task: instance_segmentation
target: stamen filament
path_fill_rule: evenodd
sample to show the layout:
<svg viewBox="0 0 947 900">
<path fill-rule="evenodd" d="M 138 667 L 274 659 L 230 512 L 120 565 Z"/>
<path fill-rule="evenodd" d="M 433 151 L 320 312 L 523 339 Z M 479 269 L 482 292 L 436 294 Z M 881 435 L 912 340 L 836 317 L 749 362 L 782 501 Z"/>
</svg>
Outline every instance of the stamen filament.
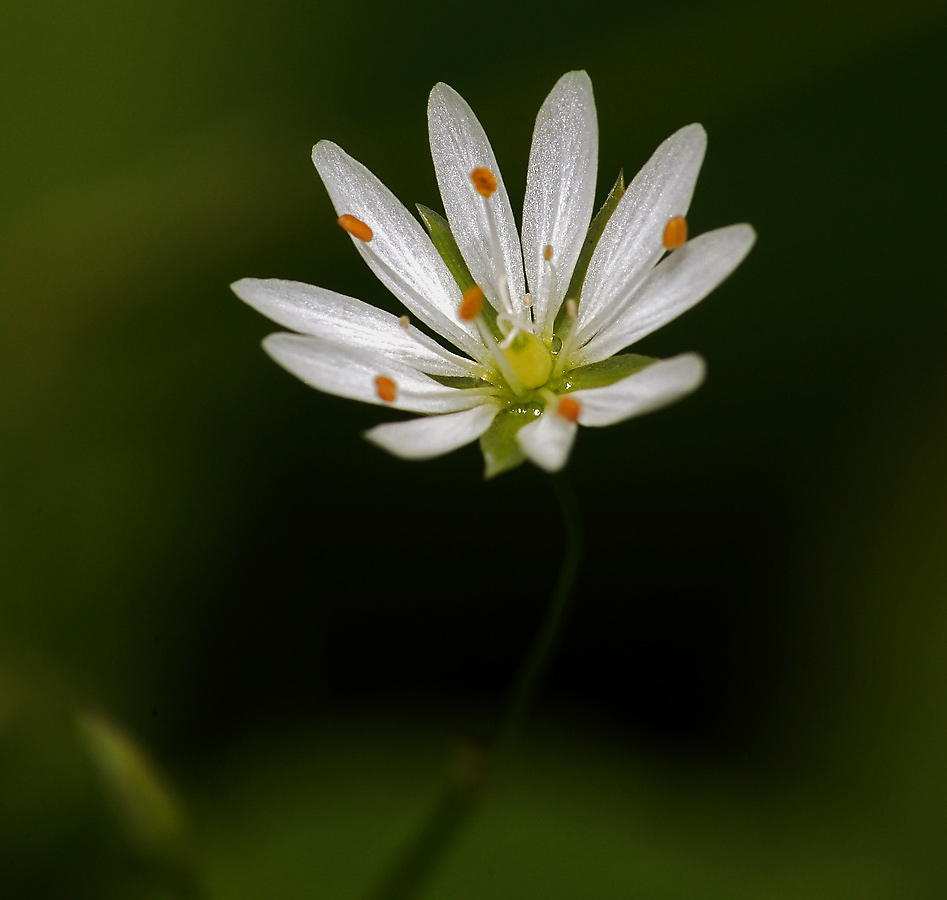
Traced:
<svg viewBox="0 0 947 900">
<path fill-rule="evenodd" d="M 553 377 L 558 377 L 562 372 L 567 358 L 573 349 L 573 340 L 575 333 L 575 324 L 577 316 L 577 305 L 574 299 L 569 298 L 565 302 L 567 317 L 561 337 L 562 345 L 556 359 Z"/>
<path fill-rule="evenodd" d="M 499 238 L 499 232 L 495 217 L 495 211 L 486 197 L 484 203 L 487 210 L 488 228 L 491 240 L 491 248 L 496 265 L 499 270 L 495 287 L 499 301 L 505 307 L 506 311 L 512 314 L 514 312 L 505 269 L 505 259 L 503 255 Z"/>
<path fill-rule="evenodd" d="M 543 259 L 546 264 L 541 279 L 542 288 L 546 301 L 546 320 L 545 337 L 547 341 L 552 335 L 555 318 L 558 308 L 554 309 L 552 307 L 555 296 L 558 292 L 559 277 L 557 268 L 553 260 L 554 251 L 552 245 L 546 244 L 543 251 Z"/>
<path fill-rule="evenodd" d="M 497 270 L 496 282 L 493 286 L 498 300 L 508 313 L 513 314 L 514 310 L 505 272 L 505 259 L 503 255 L 499 235 L 499 229 L 496 221 L 494 208 L 490 201 L 497 188 L 497 182 L 491 171 L 483 166 L 473 169 L 470 176 L 475 188 L 483 199 L 486 212 L 488 234 L 490 241 L 490 247 L 494 260 L 494 264 Z"/>
</svg>

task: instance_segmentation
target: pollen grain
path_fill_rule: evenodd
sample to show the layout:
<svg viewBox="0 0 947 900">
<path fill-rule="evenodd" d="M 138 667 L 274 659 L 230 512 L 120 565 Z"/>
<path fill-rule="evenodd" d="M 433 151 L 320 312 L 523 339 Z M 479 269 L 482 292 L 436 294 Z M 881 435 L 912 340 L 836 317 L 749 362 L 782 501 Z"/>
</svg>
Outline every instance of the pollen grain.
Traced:
<svg viewBox="0 0 947 900">
<path fill-rule="evenodd" d="M 375 380 L 376 390 L 380 399 L 387 403 L 393 402 L 396 398 L 397 391 L 395 382 L 391 379 L 385 376 L 378 376 Z"/>
<path fill-rule="evenodd" d="M 577 422 L 581 409 L 580 403 L 572 397 L 564 396 L 558 400 L 556 411 L 560 417 L 571 423 Z"/>
<path fill-rule="evenodd" d="M 681 215 L 670 218 L 667 223 L 663 235 L 663 245 L 666 250 L 671 251 L 678 249 L 686 242 L 688 233 L 688 226 L 686 218 Z"/>
<path fill-rule="evenodd" d="M 484 167 L 478 167 L 471 172 L 470 177 L 476 189 L 483 197 L 488 198 L 494 193 L 497 188 L 497 183 L 496 179 L 490 170 Z"/>
<path fill-rule="evenodd" d="M 478 285 L 472 285 L 463 294 L 462 300 L 459 309 L 460 318 L 466 321 L 470 321 L 476 319 L 481 313 L 484 301 L 484 293 Z"/>
<path fill-rule="evenodd" d="M 371 241 L 373 237 L 372 229 L 362 221 L 352 215 L 344 214 L 338 218 L 337 222 L 340 227 L 354 237 L 366 243 Z"/>
</svg>

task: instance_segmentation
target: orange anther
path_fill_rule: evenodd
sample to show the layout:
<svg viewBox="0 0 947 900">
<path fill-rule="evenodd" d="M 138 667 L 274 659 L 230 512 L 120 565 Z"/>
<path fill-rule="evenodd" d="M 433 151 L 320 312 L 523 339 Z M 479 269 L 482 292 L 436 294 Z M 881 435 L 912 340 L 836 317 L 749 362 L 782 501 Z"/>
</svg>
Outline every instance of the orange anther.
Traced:
<svg viewBox="0 0 947 900">
<path fill-rule="evenodd" d="M 680 215 L 671 218 L 666 225 L 663 236 L 663 245 L 667 251 L 672 251 L 678 249 L 686 242 L 688 233 L 688 227 L 686 218 Z"/>
<path fill-rule="evenodd" d="M 337 222 L 341 228 L 359 240 L 366 242 L 371 242 L 373 235 L 372 229 L 362 221 L 353 216 L 348 214 L 344 214 L 338 218 Z"/>
<path fill-rule="evenodd" d="M 577 421 L 581 411 L 581 407 L 578 401 L 568 396 L 564 396 L 559 399 L 556 410 L 559 415 L 568 422 L 573 423 Z"/>
<path fill-rule="evenodd" d="M 496 179 L 490 170 L 484 167 L 478 167 L 472 171 L 470 177 L 476 189 L 483 197 L 488 198 L 493 194 L 497 187 L 497 183 Z"/>
<path fill-rule="evenodd" d="M 547 244 L 544 248 L 543 255 L 546 262 L 551 261 L 553 256 L 553 249 L 552 245 Z"/>
<path fill-rule="evenodd" d="M 461 319 L 468 321 L 475 319 L 480 313 L 482 309 L 484 301 L 484 293 L 478 285 L 473 285 L 465 291 L 460 305 L 459 312 Z"/>
<path fill-rule="evenodd" d="M 396 385 L 394 381 L 387 377 L 383 376 L 378 376 L 375 380 L 376 390 L 380 399 L 389 403 L 394 401 L 396 397 Z"/>
</svg>

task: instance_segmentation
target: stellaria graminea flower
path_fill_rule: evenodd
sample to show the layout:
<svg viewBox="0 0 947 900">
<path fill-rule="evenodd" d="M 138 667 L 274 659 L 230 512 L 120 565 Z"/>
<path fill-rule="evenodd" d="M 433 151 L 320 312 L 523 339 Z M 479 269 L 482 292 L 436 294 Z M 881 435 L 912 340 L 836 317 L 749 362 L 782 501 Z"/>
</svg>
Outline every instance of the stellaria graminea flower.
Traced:
<svg viewBox="0 0 947 900">
<path fill-rule="evenodd" d="M 661 407 L 696 389 L 704 378 L 704 361 L 694 353 L 658 360 L 620 351 L 695 305 L 736 269 L 756 237 L 749 224 L 732 225 L 688 240 L 686 216 L 705 150 L 706 134 L 698 123 L 683 128 L 662 143 L 626 190 L 620 176 L 599 214 L 592 219 L 599 138 L 591 82 L 585 72 L 569 72 L 558 81 L 537 115 L 529 161 L 521 243 L 498 165 L 482 127 L 465 101 L 446 84 L 434 86 L 428 108 L 431 149 L 446 217 L 418 206 L 426 230 L 373 174 L 329 140 L 316 144 L 312 158 L 339 216 L 339 223 L 378 278 L 422 324 L 461 351 L 448 349 L 409 321 L 333 291 L 289 281 L 244 279 L 232 285 L 238 297 L 295 333 L 269 335 L 263 346 L 276 361 L 305 382 L 327 393 L 422 414 L 420 418 L 377 425 L 365 437 L 400 457 L 421 459 L 447 453 L 479 438 L 488 477 L 529 459 L 549 472 L 561 469 L 567 460 L 578 426 L 602 427 Z"/>
</svg>

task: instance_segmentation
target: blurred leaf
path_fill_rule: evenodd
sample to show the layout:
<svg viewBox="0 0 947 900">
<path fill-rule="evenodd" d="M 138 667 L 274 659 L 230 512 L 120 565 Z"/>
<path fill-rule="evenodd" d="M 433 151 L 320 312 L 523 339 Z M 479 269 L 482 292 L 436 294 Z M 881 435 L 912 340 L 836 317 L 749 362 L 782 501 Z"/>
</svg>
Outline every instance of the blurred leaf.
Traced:
<svg viewBox="0 0 947 900">
<path fill-rule="evenodd" d="M 552 728 L 532 726 L 532 736 L 495 795 L 488 795 L 442 863 L 425 897 L 455 900 L 521 900 L 526 897 L 572 900 L 584 898 L 672 897 L 683 900 L 755 900 L 761 898 L 832 900 L 861 896 L 898 898 L 895 862 L 880 832 L 855 825 L 818 793 L 787 784 L 778 789 L 728 779 L 721 771 L 683 777 L 579 720 Z M 216 811 L 210 879 L 219 900 L 254 900 L 263 893 L 286 900 L 316 896 L 357 898 L 366 892 L 427 819 L 445 779 L 445 725 L 400 714 L 397 720 L 376 715 L 361 723 L 332 721 L 294 746 L 280 748 L 275 740 L 245 746 L 215 778 L 210 801 Z"/>
<path fill-rule="evenodd" d="M 84 713 L 76 716 L 78 728 L 95 767 L 131 842 L 153 857 L 178 860 L 185 831 L 184 816 L 179 802 L 154 765 L 135 742 L 117 726 L 101 715 Z"/>
</svg>

